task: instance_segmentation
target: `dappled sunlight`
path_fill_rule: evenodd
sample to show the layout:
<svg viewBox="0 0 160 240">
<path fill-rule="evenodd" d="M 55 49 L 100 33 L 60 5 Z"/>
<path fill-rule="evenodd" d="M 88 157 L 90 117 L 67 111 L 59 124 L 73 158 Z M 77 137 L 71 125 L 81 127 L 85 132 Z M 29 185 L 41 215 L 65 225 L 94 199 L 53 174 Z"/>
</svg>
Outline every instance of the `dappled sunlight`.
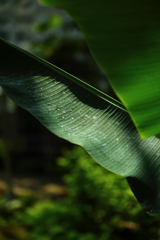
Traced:
<svg viewBox="0 0 160 240">
<path fill-rule="evenodd" d="M 50 182 L 50 179 L 45 179 L 45 181 L 44 182 L 43 177 L 29 178 L 16 178 L 13 177 L 12 182 L 12 191 L 14 195 L 18 197 L 27 196 L 31 196 L 44 199 L 51 199 L 57 196 L 65 196 L 67 193 L 66 187 L 59 184 L 55 184 Z M 4 195 L 7 191 L 7 185 L 5 181 L 4 180 L 0 180 L 0 191 L 1 195 Z"/>
</svg>

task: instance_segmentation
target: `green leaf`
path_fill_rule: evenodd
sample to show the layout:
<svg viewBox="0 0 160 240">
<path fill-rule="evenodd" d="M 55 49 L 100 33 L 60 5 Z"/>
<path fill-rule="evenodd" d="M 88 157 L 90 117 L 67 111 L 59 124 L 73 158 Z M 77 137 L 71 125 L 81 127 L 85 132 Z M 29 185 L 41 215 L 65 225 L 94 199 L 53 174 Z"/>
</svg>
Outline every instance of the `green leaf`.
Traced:
<svg viewBox="0 0 160 240">
<path fill-rule="evenodd" d="M 160 35 L 160 5 L 159 1 L 143 0 L 121 0 L 108 1 L 102 0 L 75 0 L 42 0 L 40 2 L 53 6 L 65 9 L 75 20 L 84 34 L 91 50 L 98 63 L 107 76 L 112 86 L 116 93 L 128 110 L 142 138 L 146 138 L 160 133 L 160 112 L 159 108 L 160 104 Z"/>
<path fill-rule="evenodd" d="M 160 213 L 160 183 L 159 172 L 160 166 L 159 161 L 160 157 L 159 138 L 152 137 L 145 140 L 140 139 L 138 134 L 130 117 L 122 104 L 71 75 L 43 60 L 1 39 L 0 42 L 1 55 L 0 76 L 0 84 L 11 99 L 20 106 L 28 111 L 32 114 L 45 126 L 52 132 L 61 137 L 81 146 L 101 165 L 105 168 L 111 171 L 126 177 L 134 193 L 138 200 L 146 210 L 155 213 Z"/>
</svg>

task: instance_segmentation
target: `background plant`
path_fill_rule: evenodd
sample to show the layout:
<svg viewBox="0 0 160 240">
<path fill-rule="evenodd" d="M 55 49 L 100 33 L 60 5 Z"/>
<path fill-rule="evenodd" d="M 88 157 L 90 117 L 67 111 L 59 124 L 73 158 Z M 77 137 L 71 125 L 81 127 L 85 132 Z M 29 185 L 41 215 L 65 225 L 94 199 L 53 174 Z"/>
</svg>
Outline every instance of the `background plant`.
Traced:
<svg viewBox="0 0 160 240">
<path fill-rule="evenodd" d="M 20 198 L 17 203 L 11 202 L 5 205 L 1 203 L 1 229 L 0 233 L 6 236 L 6 239 L 16 239 L 51 240 L 55 238 L 59 240 L 63 239 L 72 240 L 84 240 L 99 239 L 104 240 L 111 239 L 115 239 L 119 240 L 124 239 L 155 239 L 159 240 L 159 217 L 151 217 L 142 210 L 133 196 L 124 178 L 107 171 L 94 162 L 83 149 L 79 147 L 75 147 L 72 151 L 64 149 L 61 156 L 56 159 L 59 173 L 62 177 L 68 193 L 65 197 L 50 201 L 48 200 L 41 200 L 31 197 Z M 5 235 L 7 228 L 13 227 L 18 230 L 13 233 L 11 230 L 9 237 Z"/>
</svg>

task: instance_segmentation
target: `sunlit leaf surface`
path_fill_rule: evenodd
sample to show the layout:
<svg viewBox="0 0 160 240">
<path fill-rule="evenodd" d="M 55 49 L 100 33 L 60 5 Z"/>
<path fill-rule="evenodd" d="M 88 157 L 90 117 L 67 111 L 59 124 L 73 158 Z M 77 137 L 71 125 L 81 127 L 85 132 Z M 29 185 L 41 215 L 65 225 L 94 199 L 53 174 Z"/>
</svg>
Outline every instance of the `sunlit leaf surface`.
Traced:
<svg viewBox="0 0 160 240">
<path fill-rule="evenodd" d="M 65 9 L 74 19 L 78 24 L 85 36 L 91 50 L 96 60 L 107 76 L 114 90 L 128 110 L 142 138 L 145 138 L 156 135 L 160 133 L 160 112 L 159 108 L 160 104 L 160 23 L 160 1 L 140 0 L 117 0 L 113 1 L 97 0 L 88 1 L 84 0 L 42 0 L 40 2 L 53 6 Z"/>
<path fill-rule="evenodd" d="M 76 78 L 56 67 L 39 58 L 28 53 L 0 39 L 1 58 L 0 71 L 0 84 L 11 99 L 20 106 L 28 111 L 32 114 L 45 126 L 52 132 L 61 137 L 81 146 L 101 165 L 105 168 L 111 171 L 126 177 L 136 197 L 146 210 L 155 213 L 160 213 L 160 180 L 159 176 L 160 166 L 159 162 L 160 158 L 159 139 L 152 137 L 145 140 L 140 139 L 132 121 L 122 104 L 113 99 L 88 85 Z"/>
</svg>

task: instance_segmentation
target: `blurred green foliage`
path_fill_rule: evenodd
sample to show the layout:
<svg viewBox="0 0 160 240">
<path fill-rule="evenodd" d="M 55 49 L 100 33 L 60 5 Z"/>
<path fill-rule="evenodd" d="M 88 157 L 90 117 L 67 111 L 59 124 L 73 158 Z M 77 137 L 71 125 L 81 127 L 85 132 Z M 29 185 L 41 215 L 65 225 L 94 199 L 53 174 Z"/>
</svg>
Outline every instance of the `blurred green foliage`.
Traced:
<svg viewBox="0 0 160 240">
<path fill-rule="evenodd" d="M 56 27 L 59 27 L 63 22 L 62 17 L 60 15 L 54 14 L 53 16 L 49 16 L 47 20 L 47 21 L 42 20 L 40 21 L 35 23 L 33 27 L 34 30 L 38 31 L 42 31 L 46 32 L 46 31 Z"/>
<path fill-rule="evenodd" d="M 37 35 L 36 39 L 31 41 L 31 45 L 33 49 L 32 49 L 34 53 L 45 59 L 49 58 L 50 57 L 54 54 L 54 51 L 59 43 L 61 39 L 61 37 L 56 34 L 54 37 L 54 32 L 56 28 L 60 27 L 63 23 L 63 20 L 60 15 L 55 14 L 52 16 L 48 17 L 48 19 L 43 19 L 42 17 L 42 20 L 37 22 L 33 25 L 33 33 Z M 39 41 L 37 41 L 37 38 L 39 38 Z"/>
<path fill-rule="evenodd" d="M 125 179 L 106 170 L 93 161 L 87 153 L 81 147 L 76 147 L 72 150 L 63 150 L 62 155 L 56 159 L 58 170 L 68 190 L 66 197 L 53 200 L 39 200 L 32 197 L 24 197 L 18 200 L 14 200 L 5 204 L 1 200 L 0 211 L 0 234 L 2 240 L 14 239 L 37 240 L 51 240 L 55 239 L 62 240 L 109 240 L 107 239 L 119 240 L 138 239 L 152 240 L 160 239 L 159 216 L 150 216 L 143 211 L 132 194 Z M 6 230 L 6 228 L 11 229 L 14 227 L 18 232 Z M 7 238 L 2 238 L 3 235 Z"/>
</svg>

